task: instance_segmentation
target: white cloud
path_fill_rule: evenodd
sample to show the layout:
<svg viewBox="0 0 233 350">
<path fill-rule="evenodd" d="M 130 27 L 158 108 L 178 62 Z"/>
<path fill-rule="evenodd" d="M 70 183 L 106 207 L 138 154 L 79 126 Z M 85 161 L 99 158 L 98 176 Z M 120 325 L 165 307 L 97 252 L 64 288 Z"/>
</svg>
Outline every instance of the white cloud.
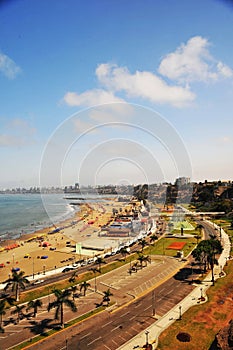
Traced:
<svg viewBox="0 0 233 350">
<path fill-rule="evenodd" d="M 89 130 L 94 127 L 94 124 L 86 122 L 80 119 L 75 119 L 74 122 L 75 130 L 81 133 L 84 133 L 88 131 Z"/>
<path fill-rule="evenodd" d="M 36 129 L 31 126 L 26 120 L 19 118 L 15 118 L 8 122 L 4 125 L 2 125 L 2 131 L 0 134 L 0 147 L 19 147 L 26 146 L 33 143 L 34 141 L 33 137 L 36 132 Z"/>
<path fill-rule="evenodd" d="M 20 137 L 12 135 L 6 134 L 0 134 L 0 147 L 19 147 L 23 145 L 24 144 L 24 140 Z"/>
<path fill-rule="evenodd" d="M 100 89 L 95 89 L 91 90 L 87 90 L 87 91 L 80 94 L 78 94 L 74 92 L 69 92 L 65 94 L 64 99 L 64 100 L 68 105 L 73 106 L 89 106 L 87 107 L 94 106 L 109 103 L 123 102 L 125 101 L 120 98 L 116 97 L 111 91 L 107 91 Z"/>
<path fill-rule="evenodd" d="M 21 72 L 21 68 L 10 58 L 6 55 L 2 53 L 0 53 L 0 70 L 7 78 L 12 79 L 13 79 Z"/>
<path fill-rule="evenodd" d="M 116 92 L 123 91 L 130 97 L 135 97 L 144 99 L 154 103 L 166 103 L 171 104 L 177 107 L 180 107 L 190 103 L 195 99 L 195 95 L 186 87 L 168 85 L 166 82 L 156 75 L 147 71 L 136 71 L 135 73 L 131 74 L 126 67 L 119 67 L 116 65 L 106 63 L 98 66 L 96 70 L 96 74 L 99 81 L 103 85 L 108 89 L 110 89 Z"/>
<path fill-rule="evenodd" d="M 169 104 L 176 107 L 183 107 L 189 105 L 195 100 L 196 96 L 190 87 L 190 82 L 197 81 L 207 82 L 232 77 L 233 73 L 232 69 L 222 62 L 217 60 L 212 57 L 209 51 L 210 44 L 207 39 L 200 36 L 196 36 L 189 39 L 186 44 L 179 46 L 174 52 L 170 53 L 163 58 L 158 69 L 159 74 L 149 71 L 140 71 L 130 72 L 127 67 L 119 67 L 118 65 L 110 63 L 103 63 L 98 65 L 95 72 L 98 82 L 101 88 L 86 91 L 80 94 L 73 92 L 69 92 L 65 95 L 63 100 L 70 106 L 95 106 L 109 103 L 124 102 L 117 94 L 125 94 L 128 99 L 141 99 L 156 104 Z M 92 117 L 93 120 L 112 120 L 113 116 L 107 113 L 105 115 L 95 112 Z M 162 76 L 174 81 L 169 84 L 167 79 L 165 80 Z"/>
<path fill-rule="evenodd" d="M 233 71 L 228 66 L 224 64 L 220 61 L 219 61 L 217 65 L 217 67 L 219 74 L 223 76 L 224 77 L 229 78 L 233 76 Z"/>
<path fill-rule="evenodd" d="M 29 136 L 30 135 L 34 135 L 36 131 L 36 129 L 30 125 L 27 120 L 20 118 L 14 118 L 8 123 L 7 128 L 13 131 L 13 130 L 19 133 L 24 134 Z"/>
<path fill-rule="evenodd" d="M 216 61 L 211 55 L 208 49 L 210 45 L 207 39 L 200 36 L 195 36 L 188 40 L 187 44 L 183 44 L 176 49 L 175 52 L 169 53 L 161 62 L 158 70 L 160 74 L 167 77 L 167 78 L 181 82 L 203 81 L 206 82 L 211 81 L 215 81 L 221 78 L 226 78 L 231 77 L 233 73 L 231 68 L 219 61 Z"/>
</svg>

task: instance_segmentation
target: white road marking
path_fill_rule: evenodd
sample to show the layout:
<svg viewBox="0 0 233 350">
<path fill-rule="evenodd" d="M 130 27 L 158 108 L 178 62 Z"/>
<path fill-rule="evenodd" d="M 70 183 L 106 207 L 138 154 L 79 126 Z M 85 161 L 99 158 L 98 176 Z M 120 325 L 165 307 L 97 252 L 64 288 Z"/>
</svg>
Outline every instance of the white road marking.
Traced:
<svg viewBox="0 0 233 350">
<path fill-rule="evenodd" d="M 95 339 L 91 342 L 86 345 L 88 346 L 92 344 L 102 338 L 100 337 L 99 337 Z"/>
<path fill-rule="evenodd" d="M 103 328 L 112 323 L 112 321 L 111 321 L 107 323 L 102 326 L 102 328 Z"/>
<path fill-rule="evenodd" d="M 81 337 L 80 340 L 81 340 L 90 335 L 91 335 L 91 332 L 89 332 L 89 333 Z"/>
</svg>

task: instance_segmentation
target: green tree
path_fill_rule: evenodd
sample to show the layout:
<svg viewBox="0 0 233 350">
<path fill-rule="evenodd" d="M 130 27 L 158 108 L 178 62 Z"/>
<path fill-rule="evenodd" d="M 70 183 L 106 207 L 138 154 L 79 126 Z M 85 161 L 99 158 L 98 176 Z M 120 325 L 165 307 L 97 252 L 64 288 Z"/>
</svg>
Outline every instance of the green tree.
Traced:
<svg viewBox="0 0 233 350">
<path fill-rule="evenodd" d="M 3 315 L 7 314 L 6 313 L 5 309 L 6 307 L 6 301 L 3 299 L 1 299 L 0 302 L 0 331 L 2 331 L 3 333 L 4 330 L 2 326 L 3 322 Z"/>
<path fill-rule="evenodd" d="M 14 271 L 12 273 L 12 277 L 7 280 L 7 283 L 4 289 L 4 290 L 8 290 L 11 287 L 12 292 L 15 292 L 15 300 L 18 301 L 19 301 L 20 292 L 20 288 L 23 289 L 25 289 L 25 284 L 29 284 L 30 283 L 28 279 L 24 276 L 25 272 L 23 271 L 18 272 Z"/>
<path fill-rule="evenodd" d="M 77 312 L 77 308 L 73 300 L 69 299 L 71 295 L 71 290 L 67 289 L 63 290 L 55 289 L 53 292 L 56 298 L 56 300 L 48 304 L 48 311 L 49 311 L 53 308 L 55 308 L 56 309 L 55 314 L 55 319 L 59 320 L 59 314 L 60 316 L 60 324 L 63 329 L 64 327 L 64 305 L 65 305 L 70 308 L 73 312 Z"/>
<path fill-rule="evenodd" d="M 141 251 L 143 252 L 144 247 L 148 244 L 147 243 L 145 239 L 140 239 L 138 243 L 140 246 L 141 244 Z"/>
<path fill-rule="evenodd" d="M 96 273 L 99 272 L 100 273 L 99 269 L 94 267 L 90 269 L 94 274 L 95 289 L 95 293 L 97 290 L 97 284 Z"/>
<path fill-rule="evenodd" d="M 14 301 L 14 299 L 10 297 L 6 297 L 1 299 L 0 300 L 0 331 L 4 332 L 4 329 L 2 325 L 3 323 L 3 317 L 5 314 L 6 313 L 5 310 L 7 307 L 7 305 L 13 305 Z"/>
<path fill-rule="evenodd" d="M 120 250 L 120 252 L 124 260 L 126 259 L 126 255 L 129 254 L 128 249 L 126 247 L 122 247 Z"/>
<path fill-rule="evenodd" d="M 99 272 L 101 273 L 101 266 L 102 264 L 106 264 L 105 260 L 101 257 L 100 256 L 98 257 L 97 258 L 95 262 L 95 264 L 97 264 L 99 268 Z"/>
<path fill-rule="evenodd" d="M 141 269 L 142 267 L 143 269 L 143 264 L 144 262 L 146 267 L 147 266 L 147 262 L 150 262 L 151 261 L 149 256 L 146 256 L 142 254 L 139 254 L 137 261 L 138 260 L 140 264 Z"/>
<path fill-rule="evenodd" d="M 70 289 L 72 293 L 72 298 L 74 302 L 75 296 L 75 294 L 77 290 L 77 286 L 75 285 L 74 285 L 70 287 Z"/>
<path fill-rule="evenodd" d="M 102 303 L 107 303 L 107 307 L 109 305 L 110 301 L 110 296 L 114 296 L 113 295 L 110 290 L 110 289 L 107 290 L 102 293 L 104 293 L 102 301 Z"/>
<path fill-rule="evenodd" d="M 217 258 L 216 260 L 216 255 L 221 253 L 223 248 L 222 247 L 220 241 L 215 238 L 212 236 L 210 239 L 201 241 L 195 249 L 193 250 L 192 255 L 195 259 L 197 261 L 201 264 L 200 265 L 204 267 L 203 269 L 205 273 L 207 271 L 207 267 L 210 267 L 212 274 L 212 282 L 214 285 L 214 265 L 218 263 Z"/>
<path fill-rule="evenodd" d="M 22 311 L 25 307 L 25 305 L 16 305 L 14 310 L 11 311 L 11 314 L 17 314 L 17 317 L 16 322 L 19 323 L 20 319 L 22 319 L 24 316 L 23 311 Z"/>
<path fill-rule="evenodd" d="M 86 294 L 87 289 L 91 286 L 90 283 L 89 283 L 85 281 L 83 281 L 80 285 L 80 293 L 83 289 L 84 297 Z"/>
<path fill-rule="evenodd" d="M 154 246 L 155 241 L 159 239 L 158 238 L 156 234 L 152 234 L 150 237 L 150 244 L 151 242 Z"/>
<path fill-rule="evenodd" d="M 76 277 L 78 277 L 78 272 L 76 271 L 74 271 L 72 275 L 69 279 L 68 281 L 71 283 L 74 283 L 76 281 Z"/>
<path fill-rule="evenodd" d="M 27 307 L 27 311 L 31 309 L 33 309 L 34 315 L 32 316 L 36 317 L 38 310 L 39 307 L 42 307 L 43 304 L 41 300 L 39 299 L 35 299 L 37 300 L 32 300 L 28 302 Z"/>
</svg>

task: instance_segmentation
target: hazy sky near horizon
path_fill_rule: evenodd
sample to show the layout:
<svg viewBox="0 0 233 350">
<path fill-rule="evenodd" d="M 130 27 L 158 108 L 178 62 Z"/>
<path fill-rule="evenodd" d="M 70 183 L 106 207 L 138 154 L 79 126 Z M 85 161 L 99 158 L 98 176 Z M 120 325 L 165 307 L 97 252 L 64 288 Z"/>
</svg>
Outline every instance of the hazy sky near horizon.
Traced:
<svg viewBox="0 0 233 350">
<path fill-rule="evenodd" d="M 122 0 L 48 0 L 44 1 L 13 0 L 0 2 L 0 149 L 1 159 L 0 188 L 20 186 L 49 185 L 68 185 L 78 181 L 82 184 L 158 182 L 173 181 L 179 176 L 189 176 L 195 181 L 227 179 L 233 179 L 233 6 L 231 1 L 209 0 L 136 0 L 132 1 Z"/>
</svg>

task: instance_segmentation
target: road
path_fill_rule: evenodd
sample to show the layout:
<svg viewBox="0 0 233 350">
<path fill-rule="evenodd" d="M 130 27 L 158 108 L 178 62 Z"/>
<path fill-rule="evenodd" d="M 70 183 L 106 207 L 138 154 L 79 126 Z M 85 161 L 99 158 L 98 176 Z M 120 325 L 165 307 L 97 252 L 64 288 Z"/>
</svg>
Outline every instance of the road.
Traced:
<svg viewBox="0 0 233 350">
<path fill-rule="evenodd" d="M 144 330 L 156 320 L 154 319 L 160 317 L 166 313 L 175 305 L 183 299 L 194 287 L 189 284 L 177 279 L 176 276 L 169 279 L 149 292 L 145 292 L 151 287 L 151 279 L 153 274 L 161 274 L 161 279 L 166 270 L 170 272 L 171 266 L 169 268 L 164 264 L 160 264 L 153 267 L 148 266 L 147 275 L 149 279 L 141 278 L 145 274 L 143 270 L 132 276 L 128 276 L 122 283 L 122 279 L 117 276 L 114 283 L 113 276 L 108 276 L 105 285 L 112 279 L 112 291 L 114 295 L 121 292 L 117 288 L 121 285 L 128 289 L 130 294 L 141 293 L 142 296 L 137 299 L 132 300 L 125 306 L 112 311 L 105 311 L 86 321 L 72 327 L 67 330 L 30 347 L 30 349 L 36 350 L 43 349 L 50 350 L 55 349 L 66 349 L 66 339 L 68 349 L 88 350 L 93 349 L 97 350 L 108 349 L 114 350 L 140 332 Z M 154 280 L 158 277 L 154 275 Z"/>
<path fill-rule="evenodd" d="M 90 290 L 86 298 L 77 299 L 78 315 L 82 314 L 93 308 L 96 302 L 98 302 L 102 297 L 100 293 L 110 287 L 118 307 L 128 302 L 126 306 L 112 312 L 105 311 L 90 319 L 53 336 L 45 339 L 47 341 L 31 346 L 30 349 L 65 349 L 67 340 L 70 349 L 80 349 L 84 350 L 95 349 L 108 349 L 112 350 L 116 349 L 155 321 L 154 317 L 160 317 L 163 315 L 184 298 L 193 288 L 193 286 L 183 281 L 179 273 L 174 276 L 176 277 L 168 278 L 176 270 L 178 271 L 182 264 L 176 260 L 163 256 L 155 259 L 148 267 L 130 275 L 127 273 L 129 266 L 125 266 L 97 278 L 98 294 Z M 24 319 L 18 325 L 14 325 L 10 319 L 8 324 L 5 328 L 6 332 L 0 336 L 0 349 L 6 349 L 22 340 L 27 339 L 52 327 L 50 324 L 53 320 L 53 314 L 48 314 L 45 306 L 36 319 Z M 65 317 L 65 321 L 78 316 L 66 310 Z M 52 296 L 44 298 L 48 301 Z M 162 283 L 167 277 L 167 282 Z M 132 301 L 133 297 L 138 299 Z M 158 286 L 152 290 L 153 286 Z"/>
</svg>

